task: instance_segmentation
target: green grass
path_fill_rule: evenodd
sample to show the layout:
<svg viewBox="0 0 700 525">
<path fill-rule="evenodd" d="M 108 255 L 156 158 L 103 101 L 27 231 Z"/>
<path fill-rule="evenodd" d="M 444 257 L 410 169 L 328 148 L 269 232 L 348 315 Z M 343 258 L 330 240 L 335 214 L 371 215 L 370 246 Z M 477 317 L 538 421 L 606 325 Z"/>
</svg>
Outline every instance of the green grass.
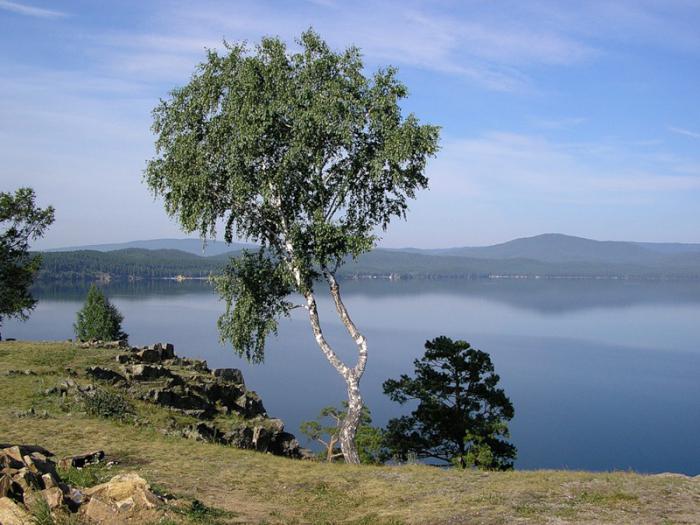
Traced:
<svg viewBox="0 0 700 525">
<path fill-rule="evenodd" d="M 700 478 L 677 476 L 650 476 L 627 472 L 528 471 L 484 472 L 439 469 L 422 465 L 393 466 L 355 466 L 299 461 L 169 436 L 160 431 L 172 418 L 184 423 L 190 420 L 162 408 L 133 400 L 135 419 L 126 421 L 89 416 L 80 403 L 42 392 L 68 378 L 67 366 L 75 372 L 74 381 L 88 383 L 82 371 L 89 365 L 112 366 L 116 350 L 75 349 L 67 343 L 0 343 L 0 435 L 0 441 L 39 444 L 61 456 L 102 449 L 117 463 L 111 470 L 100 466 L 65 473 L 72 482 L 85 485 L 97 484 L 120 472 L 137 471 L 161 493 L 171 493 L 182 500 L 176 510 L 159 523 L 375 524 L 384 525 L 415 524 L 537 524 L 556 523 L 685 524 L 700 523 Z M 16 412 L 32 408 L 47 411 L 49 418 L 17 417 Z M 35 371 L 37 375 L 6 375 L 10 369 Z"/>
</svg>

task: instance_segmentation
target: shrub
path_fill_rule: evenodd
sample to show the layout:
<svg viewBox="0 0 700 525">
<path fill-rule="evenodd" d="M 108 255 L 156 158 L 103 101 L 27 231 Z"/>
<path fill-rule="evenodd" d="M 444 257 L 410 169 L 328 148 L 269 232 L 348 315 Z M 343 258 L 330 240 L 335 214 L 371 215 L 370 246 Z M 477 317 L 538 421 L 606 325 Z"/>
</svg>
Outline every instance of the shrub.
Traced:
<svg viewBox="0 0 700 525">
<path fill-rule="evenodd" d="M 99 417 L 115 419 L 124 419 L 134 413 L 133 406 L 121 395 L 117 393 L 102 389 L 98 389 L 84 395 L 83 400 L 84 407 L 88 414 Z"/>
<path fill-rule="evenodd" d="M 123 316 L 96 285 L 92 285 L 89 291 L 84 305 L 77 315 L 77 320 L 74 325 L 74 329 L 77 339 L 82 341 L 99 340 L 105 341 L 126 340 L 128 336 L 122 331 L 121 324 L 123 320 Z"/>
</svg>

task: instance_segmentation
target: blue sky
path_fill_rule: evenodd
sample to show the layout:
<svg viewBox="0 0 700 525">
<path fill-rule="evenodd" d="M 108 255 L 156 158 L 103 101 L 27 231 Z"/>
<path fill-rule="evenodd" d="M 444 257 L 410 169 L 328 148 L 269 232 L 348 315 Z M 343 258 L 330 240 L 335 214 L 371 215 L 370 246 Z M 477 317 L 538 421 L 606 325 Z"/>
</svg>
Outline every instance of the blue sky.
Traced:
<svg viewBox="0 0 700 525">
<path fill-rule="evenodd" d="M 700 2 L 691 0 L 529 1 L 344 2 L 339 0 L 211 2 L 0 0 L 0 175 L 2 192 L 27 184 L 35 188 L 42 204 L 54 204 L 58 220 L 36 248 L 140 239 L 183 236 L 142 184 L 144 163 L 153 153 L 149 111 L 171 88 L 185 83 L 207 47 L 220 49 L 222 39 L 256 41 L 263 35 L 276 35 L 290 42 L 311 25 L 337 50 L 354 43 L 363 50 L 368 71 L 387 64 L 396 65 L 411 94 L 404 107 L 422 120 L 443 126 L 441 153 L 428 167 L 431 189 L 418 195 L 406 222 L 396 222 L 384 236 L 382 245 L 433 247 L 488 244 L 545 232 L 559 232 L 599 239 L 700 242 Z"/>
</svg>

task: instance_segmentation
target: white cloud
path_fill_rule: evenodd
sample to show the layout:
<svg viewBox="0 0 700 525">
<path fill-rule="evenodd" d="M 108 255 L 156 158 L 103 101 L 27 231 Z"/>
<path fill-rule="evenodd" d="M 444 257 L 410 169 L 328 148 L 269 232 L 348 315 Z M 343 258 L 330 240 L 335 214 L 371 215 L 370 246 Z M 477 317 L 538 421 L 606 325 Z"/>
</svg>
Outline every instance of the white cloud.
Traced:
<svg viewBox="0 0 700 525">
<path fill-rule="evenodd" d="M 671 126 L 667 128 L 674 133 L 682 135 L 696 139 L 700 139 L 700 133 L 692 131 L 682 128 Z"/>
<path fill-rule="evenodd" d="M 40 8 L 7 0 L 0 0 L 0 9 L 27 16 L 42 18 L 55 18 L 66 17 L 65 13 L 58 11 Z"/>
</svg>

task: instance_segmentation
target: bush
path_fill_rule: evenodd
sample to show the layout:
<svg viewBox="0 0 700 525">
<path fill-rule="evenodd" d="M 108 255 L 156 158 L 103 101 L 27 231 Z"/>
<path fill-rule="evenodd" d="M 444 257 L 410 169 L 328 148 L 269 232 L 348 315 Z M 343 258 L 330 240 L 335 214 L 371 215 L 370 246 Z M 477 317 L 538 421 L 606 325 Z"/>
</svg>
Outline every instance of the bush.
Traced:
<svg viewBox="0 0 700 525">
<path fill-rule="evenodd" d="M 128 336 L 121 330 L 121 324 L 123 320 L 123 316 L 96 285 L 92 285 L 89 291 L 84 305 L 77 315 L 77 320 L 74 325 L 74 329 L 77 339 L 83 341 L 100 340 L 105 341 L 126 340 Z"/>
<path fill-rule="evenodd" d="M 90 393 L 84 394 L 83 401 L 84 407 L 88 414 L 100 417 L 116 419 L 124 419 L 128 416 L 134 413 L 133 407 L 122 395 L 103 389 L 98 389 Z"/>
</svg>

